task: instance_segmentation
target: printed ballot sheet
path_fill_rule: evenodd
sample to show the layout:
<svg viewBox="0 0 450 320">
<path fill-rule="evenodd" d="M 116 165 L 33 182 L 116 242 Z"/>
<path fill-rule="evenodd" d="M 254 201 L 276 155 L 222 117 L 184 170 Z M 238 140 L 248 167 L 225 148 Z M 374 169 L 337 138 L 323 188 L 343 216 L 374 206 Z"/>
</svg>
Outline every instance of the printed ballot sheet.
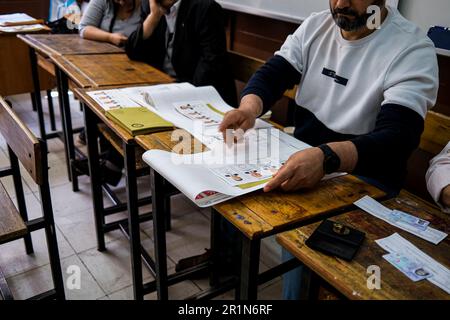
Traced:
<svg viewBox="0 0 450 320">
<path fill-rule="evenodd" d="M 290 139 L 283 136 L 284 140 L 278 139 L 278 135 L 287 135 L 271 127 L 272 134 L 270 139 L 277 140 L 277 151 L 272 153 L 273 157 L 255 156 L 248 146 L 248 142 L 243 141 L 231 147 L 231 152 L 220 150 L 217 145 L 213 149 L 206 152 L 193 154 L 180 154 L 158 150 L 151 150 L 144 153 L 143 158 L 148 164 L 190 199 L 199 207 L 208 207 L 241 195 L 262 189 L 288 158 L 291 154 L 310 147 L 294 138 Z M 260 143 L 265 144 L 267 140 L 263 139 Z M 228 148 L 227 144 L 223 144 L 224 149 Z M 291 140 L 293 144 L 286 142 Z"/>
<path fill-rule="evenodd" d="M 87 92 L 87 94 L 105 110 L 135 107 L 145 107 L 153 111 L 155 111 L 153 107 L 154 104 L 151 96 L 156 92 L 171 92 L 188 88 L 194 88 L 190 83 L 176 83 L 174 84 L 169 84 L 148 86 L 130 87 L 116 89 L 100 90 Z"/>
<path fill-rule="evenodd" d="M 154 102 L 152 96 L 154 93 L 159 92 L 167 93 L 186 89 L 190 89 L 195 88 L 192 84 L 185 82 L 183 83 L 176 83 L 146 86 L 131 87 L 123 88 L 119 89 L 119 91 L 137 103 L 144 107 L 150 108 L 150 109 L 154 108 Z"/>
<path fill-rule="evenodd" d="M 430 242 L 437 245 L 449 235 L 439 230 L 429 227 L 429 222 L 404 212 L 397 210 L 392 210 L 383 205 L 369 196 L 366 196 L 354 203 L 357 206 L 370 214 L 392 225 Z"/>
<path fill-rule="evenodd" d="M 118 89 L 113 89 L 111 90 L 105 90 L 91 91 L 87 93 L 90 97 L 106 111 L 113 110 L 113 109 L 130 108 L 141 107 L 141 106 L 125 94 Z"/>
<path fill-rule="evenodd" d="M 391 254 L 384 257 L 387 261 L 393 264 L 396 268 L 400 270 L 412 280 L 415 281 L 426 279 L 450 294 L 450 270 L 419 249 L 410 242 L 402 237 L 396 233 L 386 238 L 380 239 L 374 242 Z"/>
<path fill-rule="evenodd" d="M 200 141 L 210 148 L 214 143 L 223 144 L 222 134 L 218 132 L 218 128 L 226 112 L 233 110 L 221 97 L 214 87 L 209 86 L 203 87 L 194 87 L 188 88 L 186 87 L 176 91 L 174 90 L 169 94 L 166 92 L 160 91 L 152 94 L 153 105 L 156 113 L 167 121 L 171 122 L 177 127 L 184 129 L 190 133 Z M 255 129 L 270 128 L 272 125 L 257 118 Z"/>
</svg>

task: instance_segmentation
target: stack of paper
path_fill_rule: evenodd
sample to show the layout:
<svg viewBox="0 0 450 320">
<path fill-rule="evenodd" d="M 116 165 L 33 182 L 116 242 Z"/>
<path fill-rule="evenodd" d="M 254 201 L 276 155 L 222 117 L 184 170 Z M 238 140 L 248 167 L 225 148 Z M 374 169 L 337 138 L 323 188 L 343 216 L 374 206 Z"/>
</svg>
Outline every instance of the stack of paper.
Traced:
<svg viewBox="0 0 450 320">
<path fill-rule="evenodd" d="M 450 270 L 420 250 L 411 243 L 396 233 L 386 238 L 375 241 L 376 243 L 385 250 L 389 252 L 389 254 L 384 256 L 383 257 L 413 281 L 418 281 L 426 279 L 450 294 Z"/>
<path fill-rule="evenodd" d="M 23 13 L 13 13 L 15 14 L 10 14 L 0 15 L 0 26 L 8 26 L 22 24 L 22 25 L 28 23 L 35 21 L 35 19 L 28 15 Z"/>
<path fill-rule="evenodd" d="M 40 24 L 43 20 L 37 20 L 25 14 L 21 13 L 17 13 L 13 14 L 0 15 L 0 32 L 11 33 L 26 32 L 30 32 L 42 30 L 46 27 Z"/>
<path fill-rule="evenodd" d="M 385 221 L 390 224 L 403 230 L 411 233 L 434 244 L 437 244 L 447 237 L 447 234 L 428 226 L 429 222 L 398 210 L 391 210 L 369 196 L 366 196 L 354 203 L 355 205 L 374 216 Z"/>
</svg>

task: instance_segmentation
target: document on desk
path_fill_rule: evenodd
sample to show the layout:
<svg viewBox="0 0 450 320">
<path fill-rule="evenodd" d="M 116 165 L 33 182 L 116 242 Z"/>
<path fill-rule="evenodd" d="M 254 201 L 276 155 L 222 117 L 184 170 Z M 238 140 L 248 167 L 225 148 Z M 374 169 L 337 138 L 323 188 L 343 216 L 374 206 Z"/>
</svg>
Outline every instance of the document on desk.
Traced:
<svg viewBox="0 0 450 320">
<path fill-rule="evenodd" d="M 429 226 L 429 222 L 427 221 L 401 211 L 396 210 L 392 210 L 383 205 L 379 202 L 368 196 L 366 196 L 354 203 L 354 204 L 363 210 L 376 217 L 383 220 L 388 223 L 403 230 L 411 233 L 436 245 L 448 236 L 447 234 Z"/>
<path fill-rule="evenodd" d="M 450 294 L 450 270 L 419 249 L 410 242 L 405 239 L 395 232 L 394 234 L 386 238 L 380 239 L 375 241 L 378 245 L 391 254 L 398 256 L 404 257 L 410 261 L 414 262 L 416 265 L 416 270 L 419 276 L 425 276 L 427 280 Z M 431 274 L 431 277 L 427 275 L 427 273 Z M 394 264 L 394 266 L 399 267 Z"/>
<path fill-rule="evenodd" d="M 210 86 L 203 87 L 183 88 L 183 90 L 174 91 L 169 94 L 165 92 L 156 92 L 152 96 L 156 113 L 179 128 L 184 129 L 210 149 L 221 149 L 224 144 L 223 134 L 217 130 L 226 112 L 230 111 L 234 109 L 224 101 L 214 87 Z M 271 124 L 258 118 L 255 123 L 254 130 L 272 128 Z M 257 137 L 262 138 L 260 133 Z M 291 139 L 298 141 L 296 138 Z M 255 143 L 248 142 L 252 145 Z M 240 151 L 236 153 L 242 154 Z"/>
<path fill-rule="evenodd" d="M 104 90 L 92 91 L 86 93 L 94 100 L 94 101 L 106 111 L 115 109 L 130 108 L 137 108 L 142 106 L 133 100 L 118 89 L 112 89 L 108 90 Z"/>
<path fill-rule="evenodd" d="M 221 150 L 214 148 L 208 151 L 194 154 L 180 154 L 159 150 L 150 150 L 143 155 L 143 159 L 154 169 L 198 206 L 203 207 L 211 206 L 238 196 L 262 189 L 287 159 L 290 155 L 303 149 L 284 143 L 279 139 L 275 142 L 277 133 L 261 139 L 253 135 L 233 146 L 229 150 Z M 280 154 L 274 156 L 258 157 L 249 150 L 249 140 L 254 145 L 259 145 L 263 148 L 269 139 L 279 145 Z M 308 147 L 305 143 L 300 146 Z M 226 144 L 222 144 L 227 148 Z"/>
<path fill-rule="evenodd" d="M 9 26 L 0 26 L 0 32 L 6 33 L 10 33 L 29 32 L 33 32 L 43 30 L 46 28 L 43 25 L 39 24 L 33 24 L 31 25 Z"/>
<path fill-rule="evenodd" d="M 149 86 L 127 87 L 118 90 L 136 102 L 145 107 L 154 108 L 154 103 L 152 95 L 157 92 L 163 92 L 167 93 L 180 90 L 187 89 L 195 88 L 192 84 L 185 82 L 181 83 L 176 83 L 156 85 Z"/>
<path fill-rule="evenodd" d="M 145 107 L 154 112 L 153 103 L 151 97 L 152 94 L 156 92 L 168 92 L 194 87 L 188 83 L 177 83 L 175 84 L 169 84 L 148 86 L 130 87 L 115 89 L 111 89 L 91 91 L 86 93 L 101 106 L 106 111 L 113 109 L 130 108 Z"/>
<path fill-rule="evenodd" d="M 30 22 L 36 20 L 34 18 L 26 14 L 22 13 L 14 13 L 12 14 L 8 14 L 0 15 L 0 26 L 7 26 L 11 24 L 20 23 L 25 23 Z"/>
</svg>

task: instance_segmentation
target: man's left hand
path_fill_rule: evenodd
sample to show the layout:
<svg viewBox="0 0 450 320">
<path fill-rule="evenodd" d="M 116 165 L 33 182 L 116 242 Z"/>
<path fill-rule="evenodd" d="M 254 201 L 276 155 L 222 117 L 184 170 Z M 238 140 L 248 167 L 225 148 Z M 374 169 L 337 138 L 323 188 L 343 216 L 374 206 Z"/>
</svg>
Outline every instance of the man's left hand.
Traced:
<svg viewBox="0 0 450 320">
<path fill-rule="evenodd" d="M 315 186 L 325 175 L 323 167 L 324 155 L 321 149 L 317 148 L 310 148 L 293 154 L 274 176 L 272 180 L 265 186 L 264 191 L 268 192 L 280 187 L 285 191 L 294 191 L 303 188 L 310 188 Z"/>
</svg>

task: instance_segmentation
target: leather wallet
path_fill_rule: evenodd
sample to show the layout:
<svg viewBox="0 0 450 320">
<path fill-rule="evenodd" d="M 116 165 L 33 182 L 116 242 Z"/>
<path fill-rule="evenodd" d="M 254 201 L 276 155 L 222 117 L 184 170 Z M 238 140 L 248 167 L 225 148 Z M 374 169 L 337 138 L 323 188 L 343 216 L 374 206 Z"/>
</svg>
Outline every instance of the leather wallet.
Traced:
<svg viewBox="0 0 450 320">
<path fill-rule="evenodd" d="M 328 255 L 332 255 L 343 259 L 347 261 L 351 261 L 364 241 L 365 233 L 349 227 L 340 223 L 334 222 L 330 220 L 324 220 L 307 240 L 305 241 L 306 245 L 312 249 L 316 250 Z"/>
</svg>

